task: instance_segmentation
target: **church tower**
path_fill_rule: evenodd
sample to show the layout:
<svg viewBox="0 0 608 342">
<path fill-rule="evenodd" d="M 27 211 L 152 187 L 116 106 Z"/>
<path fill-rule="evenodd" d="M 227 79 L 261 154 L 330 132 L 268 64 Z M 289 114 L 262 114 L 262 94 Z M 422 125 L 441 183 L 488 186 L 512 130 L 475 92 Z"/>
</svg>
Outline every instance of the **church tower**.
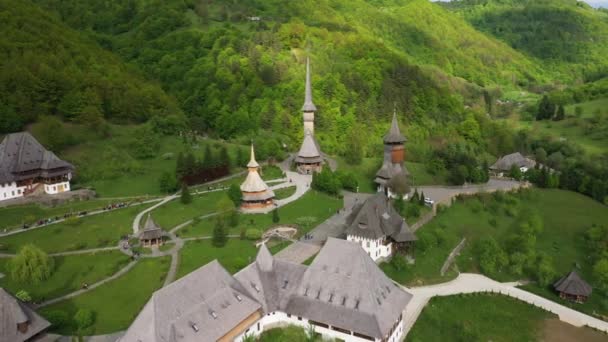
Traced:
<svg viewBox="0 0 608 342">
<path fill-rule="evenodd" d="M 304 128 L 304 133 L 310 132 L 311 135 L 314 135 L 314 118 L 316 110 L 316 107 L 313 102 L 312 97 L 311 83 L 310 68 L 309 58 L 307 56 L 306 69 L 305 99 L 304 103 L 302 107 L 303 114 Z"/>
<path fill-rule="evenodd" d="M 396 178 L 401 178 L 403 182 L 408 175 L 409 177 L 409 173 L 404 163 L 405 157 L 405 151 L 404 144 L 407 140 L 406 137 L 401 134 L 398 124 L 396 109 L 393 114 L 391 126 L 388 133 L 384 137 L 383 141 L 384 145 L 384 155 L 383 164 L 376 174 L 375 182 L 377 185 L 377 192 L 384 192 L 388 197 L 393 197 L 394 195 L 390 185 L 391 181 Z"/>
</svg>

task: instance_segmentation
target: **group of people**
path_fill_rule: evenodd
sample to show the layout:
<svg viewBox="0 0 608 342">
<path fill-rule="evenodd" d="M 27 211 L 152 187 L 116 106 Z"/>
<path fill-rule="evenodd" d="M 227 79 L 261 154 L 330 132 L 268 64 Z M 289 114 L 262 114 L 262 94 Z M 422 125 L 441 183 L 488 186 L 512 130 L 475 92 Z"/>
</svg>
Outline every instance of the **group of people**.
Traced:
<svg viewBox="0 0 608 342">
<path fill-rule="evenodd" d="M 117 203 L 109 204 L 107 206 L 102 209 L 104 210 L 110 210 L 124 208 L 128 206 L 129 204 L 125 202 L 121 202 Z"/>
<path fill-rule="evenodd" d="M 88 211 L 80 211 L 78 212 L 72 212 L 66 213 L 61 216 L 56 216 L 44 219 L 40 219 L 33 224 L 24 223 L 22 227 L 24 229 L 29 229 L 32 225 L 41 226 L 50 224 L 61 219 L 68 219 L 69 217 L 76 216 L 80 217 L 88 215 Z M 105 210 L 110 210 L 124 208 L 130 205 L 126 202 L 120 202 L 116 203 L 109 204 L 101 209 Z"/>
</svg>

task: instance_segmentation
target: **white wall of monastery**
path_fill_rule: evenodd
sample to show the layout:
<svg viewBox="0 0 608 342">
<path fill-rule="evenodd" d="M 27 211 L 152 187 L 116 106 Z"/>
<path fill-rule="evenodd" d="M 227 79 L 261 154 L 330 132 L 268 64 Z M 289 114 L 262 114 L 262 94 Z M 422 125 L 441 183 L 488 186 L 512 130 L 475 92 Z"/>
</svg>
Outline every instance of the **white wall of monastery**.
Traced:
<svg viewBox="0 0 608 342">
<path fill-rule="evenodd" d="M 45 193 L 50 194 L 55 194 L 63 192 L 70 191 L 70 183 L 71 182 L 67 181 L 66 182 L 62 182 L 51 184 L 44 184 L 44 187 Z"/>
<path fill-rule="evenodd" d="M 309 328 L 310 324 L 306 318 L 289 315 L 283 312 L 278 311 L 267 314 L 255 323 L 248 329 L 234 340 L 236 342 L 241 342 L 247 335 L 259 336 L 262 332 L 273 328 L 282 327 L 293 325 L 301 327 L 306 330 Z M 315 332 L 320 334 L 326 338 L 336 338 L 348 342 L 368 342 L 371 340 L 362 338 L 349 334 L 334 330 L 331 326 L 327 328 L 316 325 L 312 325 L 315 327 Z M 387 342 L 399 342 L 403 335 L 403 323 L 401 320 L 393 333 L 389 338 Z M 375 342 L 380 342 L 380 339 L 376 339 Z"/>
<path fill-rule="evenodd" d="M 8 183 L 0 184 L 0 200 L 6 200 L 23 196 L 23 194 L 25 187 L 18 187 L 15 181 L 11 183 Z"/>
<path fill-rule="evenodd" d="M 385 259 L 391 256 L 393 244 L 391 243 L 385 245 L 381 244 L 384 239 L 378 239 L 376 240 L 372 239 L 368 239 L 357 236 L 351 235 L 347 235 L 347 241 L 352 241 L 360 244 L 367 254 L 375 261 L 377 261 L 381 259 Z"/>
</svg>

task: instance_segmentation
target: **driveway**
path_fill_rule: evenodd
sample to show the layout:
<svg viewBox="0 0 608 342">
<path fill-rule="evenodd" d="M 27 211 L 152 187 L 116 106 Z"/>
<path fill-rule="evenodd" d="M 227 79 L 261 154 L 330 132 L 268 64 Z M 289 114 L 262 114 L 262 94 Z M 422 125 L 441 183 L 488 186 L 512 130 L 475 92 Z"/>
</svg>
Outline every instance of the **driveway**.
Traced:
<svg viewBox="0 0 608 342">
<path fill-rule="evenodd" d="M 528 186 L 526 183 L 522 182 L 508 180 L 494 179 L 490 179 L 489 183 L 481 184 L 466 184 L 462 186 L 422 186 L 416 187 L 410 192 L 413 193 L 415 188 L 420 193 L 424 193 L 425 197 L 431 198 L 435 203 L 450 204 L 452 198 L 460 194 L 473 194 L 483 192 L 509 191 Z"/>
</svg>

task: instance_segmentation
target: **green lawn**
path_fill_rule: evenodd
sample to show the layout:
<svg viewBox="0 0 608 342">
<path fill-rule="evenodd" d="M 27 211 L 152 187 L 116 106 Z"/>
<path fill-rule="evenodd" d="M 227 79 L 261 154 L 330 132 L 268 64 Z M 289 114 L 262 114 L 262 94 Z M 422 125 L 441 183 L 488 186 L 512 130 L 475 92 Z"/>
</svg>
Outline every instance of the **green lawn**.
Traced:
<svg viewBox="0 0 608 342">
<path fill-rule="evenodd" d="M 279 224 L 299 224 L 300 228 L 298 236 L 310 230 L 334 214 L 338 209 L 343 207 L 343 200 L 312 190 L 296 201 L 290 203 L 285 206 L 278 209 L 280 219 Z M 253 228 L 265 230 L 275 225 L 272 220 L 272 213 L 266 214 L 239 214 L 239 225 L 231 230 L 230 234 L 237 234 L 243 229 Z M 178 232 L 181 236 L 186 237 L 211 236 L 214 223 L 213 217 L 202 220 L 194 226 L 189 226 L 182 229 Z"/>
<path fill-rule="evenodd" d="M 212 245 L 211 240 L 202 240 L 188 241 L 180 251 L 180 258 L 177 277 L 180 278 L 189 273 L 216 259 L 231 273 L 235 273 L 246 266 L 256 258 L 257 250 L 253 241 L 236 239 L 229 239 L 227 244 L 223 247 L 219 248 Z"/>
<path fill-rule="evenodd" d="M 582 275 L 591 280 L 591 268 L 589 264 L 583 235 L 593 223 L 600 224 L 608 222 L 608 207 L 577 193 L 559 190 L 532 189 L 521 194 L 505 195 L 506 199 L 501 202 L 496 202 L 490 194 L 485 204 L 476 197 L 457 202 L 415 233 L 419 239 L 415 251 L 416 263 L 404 271 L 396 272 L 388 263 L 381 266 L 389 276 L 402 283 L 409 284 L 420 284 L 445 280 L 439 274 L 440 269 L 452 249 L 460 242 L 463 237 L 467 237 L 467 244 L 457 260 L 458 269 L 462 272 L 479 272 L 476 260 L 472 252 L 472 247 L 477 239 L 491 236 L 502 244 L 515 227 L 516 214 L 524 208 L 534 208 L 544 220 L 544 229 L 537 239 L 537 250 L 547 253 L 553 258 L 555 268 L 559 274 L 566 274 L 576 262 L 582 266 Z M 512 275 L 502 273 L 499 280 L 516 280 Z"/>
<path fill-rule="evenodd" d="M 608 98 L 602 98 L 604 99 L 599 99 L 585 102 L 576 104 L 569 105 L 565 107 L 566 114 L 568 115 L 575 116 L 575 107 L 581 107 L 583 111 L 582 117 L 589 118 L 587 117 L 592 117 L 597 110 L 604 112 L 608 109 Z"/>
<path fill-rule="evenodd" d="M 279 328 L 274 328 L 263 332 L 259 337 L 259 342 L 309 342 L 311 341 L 308 337 L 307 331 L 301 327 L 290 325 L 290 326 Z M 318 342 L 324 341 L 325 342 L 340 341 L 335 339 L 325 339 L 318 334 L 313 341 Z"/>
<path fill-rule="evenodd" d="M 146 205 L 140 205 L 83 218 L 79 218 L 74 226 L 64 222 L 52 225 L 48 227 L 37 229 L 5 237 L 0 238 L 0 247 L 7 252 L 16 252 L 20 246 L 30 243 L 32 243 L 49 253 L 53 253 L 72 250 L 91 249 L 91 248 L 116 246 L 121 236 L 132 233 L 132 222 L 137 213 L 146 208 Z"/>
<path fill-rule="evenodd" d="M 492 341 L 496 342 L 525 341 L 535 341 L 542 340 L 542 327 L 545 320 L 554 316 L 551 314 L 511 298 L 495 295 L 480 295 L 437 297 L 431 299 L 409 333 L 405 341 Z"/>
<path fill-rule="evenodd" d="M 31 224 L 39 220 L 57 216 L 62 216 L 67 213 L 83 211 L 89 211 L 102 208 L 118 201 L 96 199 L 85 201 L 74 201 L 53 207 L 49 207 L 32 204 L 33 205 L 9 206 L 11 207 L 0 208 L 0 230 L 15 228 L 20 228 L 25 223 Z"/>
<path fill-rule="evenodd" d="M 160 147 L 153 158 L 137 159 L 133 157 L 133 136 L 138 133 L 139 125 L 111 125 L 111 139 L 97 138 L 85 139 L 76 146 L 62 152 L 60 157 L 73 163 L 79 172 L 75 181 L 78 185 L 93 187 L 100 196 L 109 197 L 124 196 L 161 195 L 158 183 L 160 176 L 165 172 L 175 173 L 176 159 L 179 152 L 185 151 L 187 147 L 179 136 L 162 136 L 159 142 Z M 234 161 L 237 148 L 241 148 L 244 152 L 246 147 L 210 139 L 199 139 L 197 145 L 192 150 L 197 158 L 203 158 L 206 144 L 211 144 L 215 153 L 219 152 L 219 147 L 227 146 L 230 155 Z M 79 125 L 70 125 L 77 135 L 83 135 L 84 130 Z"/>
<path fill-rule="evenodd" d="M 595 154 L 601 154 L 608 151 L 608 134 L 604 131 L 593 133 L 588 132 L 585 128 L 586 125 L 594 125 L 590 123 L 585 123 L 586 119 L 580 119 L 569 117 L 561 121 L 546 121 L 520 122 L 520 127 L 529 128 L 533 135 L 542 136 L 550 136 L 555 138 L 564 139 L 576 143 L 588 153 Z"/>
<path fill-rule="evenodd" d="M 271 180 L 280 179 L 285 177 L 284 172 L 276 165 L 262 165 L 260 169 L 260 173 L 263 180 Z"/>
<path fill-rule="evenodd" d="M 54 311 L 61 311 L 65 313 L 72 318 L 79 309 L 89 309 L 94 313 L 95 319 L 91 333 L 93 335 L 113 333 L 127 328 L 149 299 L 152 293 L 162 286 L 169 266 L 169 257 L 149 259 L 141 259 L 135 267 L 126 274 L 117 279 L 89 292 L 73 298 L 41 309 L 40 313 L 45 316 Z M 65 335 L 74 334 L 76 329 L 73 321 L 63 326 L 53 326 L 51 331 Z"/>
<path fill-rule="evenodd" d="M 274 190 L 275 196 L 275 200 L 278 200 L 287 198 L 293 195 L 296 191 L 297 187 L 295 186 L 290 186 L 290 187 Z"/>
<path fill-rule="evenodd" d="M 174 227 L 191 219 L 217 211 L 217 202 L 226 195 L 226 191 L 218 191 L 199 195 L 194 195 L 192 203 L 188 204 L 183 204 L 180 200 L 180 198 L 175 199 L 153 210 L 151 214 L 156 223 L 160 225 L 165 230 L 170 230 Z M 145 222 L 145 218 L 142 222 L 142 226 Z"/>
<path fill-rule="evenodd" d="M 7 269 L 8 263 L 10 259 L 0 259 L 0 272 L 5 273 L 7 277 L 0 279 L 0 287 L 6 288 L 14 294 L 20 290 L 26 290 L 32 297 L 34 301 L 40 301 L 57 297 L 81 289 L 83 283 L 92 284 L 105 278 L 115 273 L 129 262 L 129 257 L 118 251 L 111 251 L 88 254 L 69 256 L 54 257 L 55 267 L 51 277 L 48 279 L 38 284 L 24 283 L 12 280 Z"/>
</svg>

